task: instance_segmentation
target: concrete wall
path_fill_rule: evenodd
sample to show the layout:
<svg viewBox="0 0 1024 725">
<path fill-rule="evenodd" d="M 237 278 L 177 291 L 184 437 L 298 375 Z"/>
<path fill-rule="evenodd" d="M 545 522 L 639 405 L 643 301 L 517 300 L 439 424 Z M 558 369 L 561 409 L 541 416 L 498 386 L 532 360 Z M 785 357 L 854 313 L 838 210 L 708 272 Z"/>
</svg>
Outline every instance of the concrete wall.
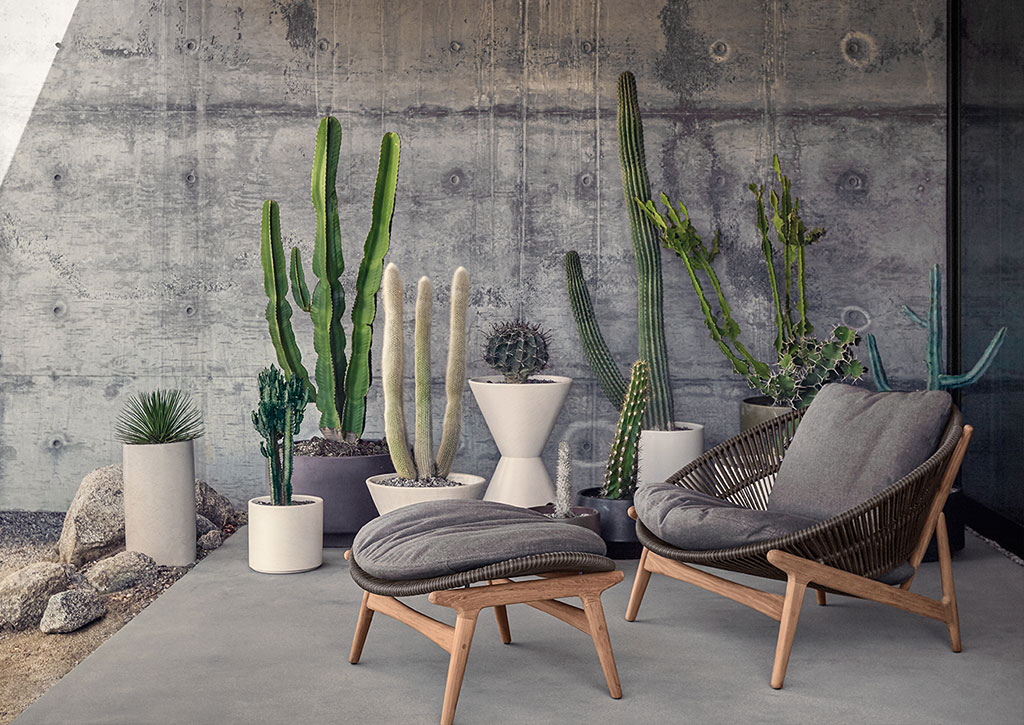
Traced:
<svg viewBox="0 0 1024 725">
<path fill-rule="evenodd" d="M 464 0 L 319 0 L 165 1 L 81 0 L 0 191 L 0 508 L 63 508 L 88 470 L 120 458 L 110 425 L 128 393 L 163 384 L 191 389 L 205 412 L 209 431 L 197 448 L 199 469 L 238 502 L 262 490 L 261 464 L 247 414 L 254 402 L 256 372 L 271 360 L 258 255 L 259 206 L 265 197 L 279 200 L 286 238 L 310 253 L 313 222 L 307 190 L 316 118 L 333 112 L 345 128 L 339 184 L 348 263 L 354 267 L 365 231 L 380 134 L 395 129 L 404 141 L 391 257 L 410 281 L 425 273 L 443 290 L 458 263 L 472 273 L 471 374 L 486 372 L 478 353 L 491 322 L 521 314 L 554 330 L 552 370 L 577 379 L 547 455 L 561 436 L 573 442 L 579 487 L 600 477 L 614 415 L 584 364 L 565 295 L 561 259 L 567 248 L 580 250 L 607 337 L 624 369 L 635 355 L 635 281 L 615 144 L 615 79 L 626 68 L 638 75 L 653 186 L 687 202 L 701 229 L 722 228 L 720 271 L 749 345 L 765 354 L 772 334 L 747 182 L 766 180 L 771 155 L 778 151 L 799 192 L 808 224 L 829 227 L 827 239 L 810 256 L 811 317 L 821 331 L 840 320 L 877 333 L 893 379 L 920 380 L 925 340 L 899 313 L 899 304 L 925 305 L 927 267 L 944 258 L 945 3 L 939 0 L 892 3 L 861 0 L 612 1 Z M 749 393 L 708 338 L 679 259 L 664 255 L 671 369 L 680 417 L 706 424 L 710 444 L 737 432 L 737 402 Z M 489 473 L 498 455 L 473 401 L 468 396 L 459 470 Z M 380 401 L 374 391 L 368 428 L 380 432 Z M 308 325 L 296 326 L 307 357 L 313 356 Z M 438 333 L 435 360 L 443 360 L 442 335 Z"/>
</svg>

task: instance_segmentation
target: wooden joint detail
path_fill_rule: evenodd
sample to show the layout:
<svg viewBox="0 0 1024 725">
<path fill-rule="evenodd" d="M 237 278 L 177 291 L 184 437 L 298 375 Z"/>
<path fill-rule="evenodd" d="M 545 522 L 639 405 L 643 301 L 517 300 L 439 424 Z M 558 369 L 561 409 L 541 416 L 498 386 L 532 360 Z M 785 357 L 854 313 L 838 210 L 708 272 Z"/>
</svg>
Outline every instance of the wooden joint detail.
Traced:
<svg viewBox="0 0 1024 725">
<path fill-rule="evenodd" d="M 406 624 L 421 633 L 448 653 L 452 652 L 455 628 L 421 613 L 392 597 L 383 596 L 369 593 L 365 604 L 369 609 L 391 617 Z"/>
</svg>

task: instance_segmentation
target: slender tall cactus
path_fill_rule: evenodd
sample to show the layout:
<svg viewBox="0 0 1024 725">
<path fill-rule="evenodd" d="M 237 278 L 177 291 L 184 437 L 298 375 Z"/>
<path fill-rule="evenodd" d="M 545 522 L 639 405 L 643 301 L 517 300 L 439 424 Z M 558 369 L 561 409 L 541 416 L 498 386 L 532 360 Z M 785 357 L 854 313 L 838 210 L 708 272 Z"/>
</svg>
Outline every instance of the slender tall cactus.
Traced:
<svg viewBox="0 0 1024 725">
<path fill-rule="evenodd" d="M 466 357 L 466 334 L 465 330 L 469 283 L 467 271 L 460 266 L 453 275 L 451 292 L 448 364 L 446 372 L 446 409 L 437 457 L 433 457 L 430 380 L 430 317 L 432 310 L 432 287 L 427 276 L 420 279 L 418 287 L 414 339 L 414 364 L 416 419 L 414 454 L 409 453 L 403 402 L 404 346 L 402 323 L 402 282 L 396 264 L 388 264 L 383 274 L 384 339 L 382 366 L 386 434 L 392 459 L 398 476 L 409 479 L 444 478 L 450 473 L 461 430 L 462 397 L 465 383 Z"/>
<path fill-rule="evenodd" d="M 371 223 L 357 277 L 351 316 L 353 325 L 350 360 L 346 358 L 346 335 L 342 320 L 346 301 L 340 278 L 344 270 L 336 185 L 342 130 L 339 122 L 334 117 L 324 117 L 318 126 L 311 181 L 311 196 L 316 216 L 316 231 L 312 267 L 317 283 L 311 296 L 306 283 L 299 248 L 292 249 L 290 274 L 285 273 L 286 263 L 280 233 L 279 211 L 275 201 L 264 202 L 261 230 L 261 259 L 264 269 L 264 284 L 268 297 L 267 317 L 278 361 L 286 377 L 300 376 L 321 413 L 319 426 L 324 437 L 352 442 L 361 436 L 365 426 L 366 398 L 371 380 L 370 351 L 377 293 L 380 287 L 384 256 L 388 252 L 397 183 L 400 141 L 396 134 L 388 133 L 383 136 L 371 213 Z M 314 328 L 314 347 L 318 356 L 315 369 L 316 387 L 311 384 L 290 324 L 291 309 L 286 297 L 289 281 L 295 305 L 311 315 Z"/>
<path fill-rule="evenodd" d="M 650 370 L 646 361 L 638 360 L 632 366 L 630 380 L 610 450 L 602 492 L 602 497 L 614 499 L 630 498 L 636 491 L 639 456 L 639 442 L 643 418 L 650 396 Z"/>
<path fill-rule="evenodd" d="M 552 517 L 561 519 L 570 518 L 572 514 L 572 474 L 571 449 L 568 441 L 563 440 L 558 443 L 558 456 L 557 460 L 554 509 Z"/>
<path fill-rule="evenodd" d="M 657 227 L 636 205 L 635 199 L 649 200 L 651 192 L 646 166 L 642 121 L 640 117 L 635 78 L 632 73 L 624 72 L 618 78 L 618 111 L 617 122 L 620 166 L 635 258 L 638 284 L 638 357 L 649 363 L 652 395 L 645 417 L 644 426 L 657 430 L 671 430 L 674 426 L 674 405 L 670 383 L 664 329 L 663 295 L 660 250 Z M 614 361 L 600 331 L 577 253 L 571 250 L 565 257 L 568 292 L 581 343 L 588 361 L 603 392 L 617 409 L 621 409 L 627 383 Z"/>
<path fill-rule="evenodd" d="M 987 371 L 1005 340 L 1007 327 L 1003 327 L 998 330 L 975 365 L 968 372 L 961 374 L 948 374 L 942 372 L 942 336 L 941 276 L 939 264 L 935 264 L 930 271 L 930 301 L 928 318 L 924 319 L 906 305 L 901 308 L 907 317 L 918 326 L 928 330 L 928 346 L 926 356 L 927 390 L 947 390 L 965 387 L 976 383 Z M 874 334 L 868 334 L 867 339 L 870 366 L 876 387 L 880 391 L 888 391 L 892 389 L 883 365 Z"/>
</svg>

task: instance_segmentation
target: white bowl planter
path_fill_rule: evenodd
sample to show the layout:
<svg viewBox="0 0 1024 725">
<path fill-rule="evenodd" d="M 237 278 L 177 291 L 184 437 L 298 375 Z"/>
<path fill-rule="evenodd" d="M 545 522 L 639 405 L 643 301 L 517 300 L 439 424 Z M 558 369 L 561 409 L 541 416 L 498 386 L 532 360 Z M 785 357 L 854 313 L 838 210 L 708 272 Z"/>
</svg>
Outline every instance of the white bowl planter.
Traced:
<svg viewBox="0 0 1024 725">
<path fill-rule="evenodd" d="M 317 496 L 292 495 L 293 504 L 288 506 L 270 505 L 271 496 L 263 496 L 248 500 L 248 527 L 249 565 L 254 571 L 270 574 L 282 574 L 308 571 L 321 566 L 323 559 L 323 499 Z"/>
<path fill-rule="evenodd" d="M 125 542 L 127 550 L 141 552 L 151 557 L 157 564 L 171 566 L 185 566 L 194 563 L 196 555 L 195 475 L 194 471 L 193 440 L 172 443 L 154 444 L 123 444 L 123 489 L 125 520 Z"/>
<path fill-rule="evenodd" d="M 504 382 L 503 376 L 488 376 L 471 379 L 469 384 L 501 455 L 483 499 L 525 507 L 544 505 L 553 500 L 555 494 L 552 480 L 540 457 L 569 391 L 573 379 L 567 377 L 538 374 L 536 379 L 554 381 L 516 384 Z"/>
<path fill-rule="evenodd" d="M 702 454 L 704 446 L 704 426 L 700 424 L 675 421 L 676 430 L 668 431 L 642 430 L 640 438 L 637 484 L 662 482 Z"/>
<path fill-rule="evenodd" d="M 382 515 L 401 507 L 426 501 L 461 499 L 479 499 L 487 482 L 483 477 L 469 474 L 451 473 L 446 478 L 464 484 L 443 487 L 397 486 L 385 485 L 379 482 L 395 478 L 394 472 L 370 477 L 366 479 L 366 483 L 378 512 Z"/>
</svg>

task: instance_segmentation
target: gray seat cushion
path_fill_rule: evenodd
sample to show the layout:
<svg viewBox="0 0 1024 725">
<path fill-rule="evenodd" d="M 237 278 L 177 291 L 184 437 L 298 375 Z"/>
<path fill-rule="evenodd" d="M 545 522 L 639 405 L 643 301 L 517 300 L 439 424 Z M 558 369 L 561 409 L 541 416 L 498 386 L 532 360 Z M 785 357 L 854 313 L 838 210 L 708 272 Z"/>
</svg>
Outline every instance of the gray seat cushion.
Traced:
<svg viewBox="0 0 1024 725">
<path fill-rule="evenodd" d="M 842 384 L 831 384 L 822 388 L 808 408 L 786 452 L 768 502 L 768 510 L 824 520 L 861 504 L 915 469 L 936 451 L 951 410 L 951 398 L 946 391 L 896 392 L 875 392 Z"/>
<path fill-rule="evenodd" d="M 362 570 L 374 577 L 395 581 L 443 576 L 531 555 L 551 553 L 574 552 L 604 555 L 606 550 L 603 540 L 591 531 L 579 526 L 559 522 L 527 509 L 499 503 L 474 500 L 447 500 L 426 502 L 403 507 L 370 521 L 356 535 L 352 548 L 352 555 Z"/>
<path fill-rule="evenodd" d="M 634 506 L 641 521 L 653 534 L 667 543 L 686 550 L 707 550 L 724 549 L 768 540 L 806 528 L 817 523 L 815 519 L 778 512 L 751 510 L 715 497 L 668 483 L 646 483 L 638 488 L 634 498 Z"/>
</svg>

